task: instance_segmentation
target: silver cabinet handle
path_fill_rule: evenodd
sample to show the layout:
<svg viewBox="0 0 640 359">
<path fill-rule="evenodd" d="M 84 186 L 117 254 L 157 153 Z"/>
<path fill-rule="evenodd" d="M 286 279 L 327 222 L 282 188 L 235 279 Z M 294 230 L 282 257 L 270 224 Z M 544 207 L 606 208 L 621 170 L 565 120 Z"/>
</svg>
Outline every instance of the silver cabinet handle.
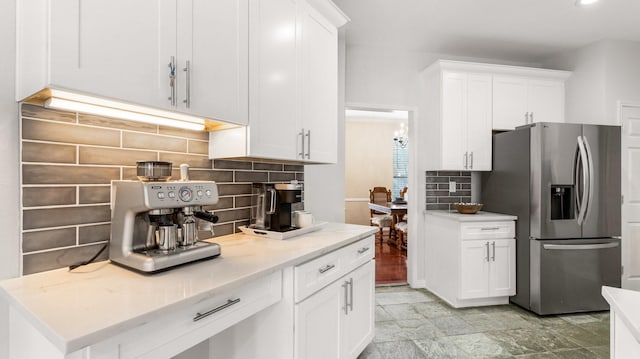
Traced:
<svg viewBox="0 0 640 359">
<path fill-rule="evenodd" d="M 483 227 L 482 226 L 481 231 L 488 231 L 492 230 L 490 231 L 498 230 L 501 228 L 499 227 Z"/>
<path fill-rule="evenodd" d="M 306 158 L 309 159 L 310 159 L 311 151 L 310 139 L 311 137 L 310 130 L 307 130 L 307 132 L 305 136 L 307 137 L 307 149 Z"/>
<path fill-rule="evenodd" d="M 183 103 L 185 103 L 187 108 L 190 108 L 190 90 L 191 72 L 190 61 L 188 60 L 187 59 L 185 68 L 183 68 L 184 73 L 185 71 L 186 91 L 186 97 L 183 101 Z"/>
<path fill-rule="evenodd" d="M 350 278 L 349 283 L 348 281 L 349 287 L 349 297 L 350 295 L 349 306 L 350 310 L 353 311 L 353 304 L 354 300 L 353 295 L 353 278 Z"/>
<path fill-rule="evenodd" d="M 171 55 L 170 60 L 170 61 L 168 65 L 169 71 L 169 79 L 170 95 L 168 98 L 172 107 L 176 107 L 176 76 L 175 72 L 176 68 L 175 61 L 175 57 Z"/>
<path fill-rule="evenodd" d="M 529 118 L 531 125 L 534 121 L 534 113 L 532 112 L 530 112 Z"/>
<path fill-rule="evenodd" d="M 343 310 L 344 308 L 345 315 L 348 315 L 348 307 L 349 309 L 348 302 L 348 288 L 349 282 L 347 281 L 345 281 L 342 286 L 344 289 L 344 305 Z"/>
<path fill-rule="evenodd" d="M 199 313 L 201 312 L 195 313 L 197 314 L 193 319 L 194 322 L 202 319 L 215 313 L 225 309 L 240 302 L 242 300 L 239 298 L 231 300 L 230 298 L 225 304 L 208 311 L 204 313 Z"/>
<path fill-rule="evenodd" d="M 363 247 L 359 249 L 358 249 L 357 253 L 360 254 L 362 254 L 366 252 L 371 248 L 368 247 Z"/>
<path fill-rule="evenodd" d="M 495 241 L 493 241 L 492 244 L 492 255 L 491 260 L 495 262 L 496 249 Z"/>
<path fill-rule="evenodd" d="M 466 169 L 468 168 L 468 152 L 465 152 L 464 157 L 463 155 L 464 161 L 463 159 L 464 163 L 464 164 L 463 168 Z"/>
<path fill-rule="evenodd" d="M 525 124 L 529 124 L 529 112 L 526 112 L 525 115 Z"/>
<path fill-rule="evenodd" d="M 489 242 L 487 242 L 485 243 L 486 251 L 486 261 L 488 262 L 490 261 L 489 246 Z"/>
<path fill-rule="evenodd" d="M 301 152 L 298 153 L 298 157 L 299 156 L 303 159 L 304 159 L 305 153 L 305 142 L 304 138 L 305 136 L 304 132 L 304 128 L 298 133 L 298 137 L 299 135 L 301 139 Z"/>
<path fill-rule="evenodd" d="M 469 168 L 472 169 L 473 169 L 473 152 L 474 151 L 470 152 L 470 164 Z"/>
<path fill-rule="evenodd" d="M 334 264 L 328 264 L 318 270 L 320 273 L 324 273 L 336 267 L 335 266 Z"/>
</svg>

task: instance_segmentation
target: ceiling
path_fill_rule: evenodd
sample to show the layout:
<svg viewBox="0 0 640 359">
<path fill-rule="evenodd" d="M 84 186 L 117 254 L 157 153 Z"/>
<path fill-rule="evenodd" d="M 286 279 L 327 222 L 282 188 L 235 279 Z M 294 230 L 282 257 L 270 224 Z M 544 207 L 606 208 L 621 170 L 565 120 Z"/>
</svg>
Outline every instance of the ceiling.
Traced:
<svg viewBox="0 0 640 359">
<path fill-rule="evenodd" d="M 640 41 L 640 0 L 603 0 L 590 6 L 575 6 L 575 0 L 333 0 L 352 19 L 346 26 L 346 40 L 348 45 L 358 45 L 384 47 L 391 50 L 414 51 L 461 56 L 524 62 L 539 62 L 561 51 L 578 48 L 602 39 L 614 39 Z"/>
</svg>

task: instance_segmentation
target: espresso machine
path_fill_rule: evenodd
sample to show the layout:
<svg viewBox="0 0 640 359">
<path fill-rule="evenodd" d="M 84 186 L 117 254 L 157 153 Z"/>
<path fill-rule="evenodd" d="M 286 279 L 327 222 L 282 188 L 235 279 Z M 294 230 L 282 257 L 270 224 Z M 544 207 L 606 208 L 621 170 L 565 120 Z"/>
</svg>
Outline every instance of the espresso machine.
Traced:
<svg viewBox="0 0 640 359">
<path fill-rule="evenodd" d="M 249 228 L 274 231 L 279 232 L 285 232 L 296 229 L 292 224 L 292 213 L 296 204 L 302 202 L 302 185 L 295 183 L 254 183 L 252 187 L 252 202 L 250 224 Z"/>
<path fill-rule="evenodd" d="M 212 225 L 217 221 L 218 217 L 204 210 L 202 206 L 215 205 L 218 201 L 217 183 L 210 181 L 190 181 L 188 177 L 188 165 L 181 165 L 181 179 L 177 181 L 168 181 L 171 174 L 171 163 L 152 161 L 138 162 L 138 181 L 112 181 L 112 194 L 111 203 L 112 215 L 110 249 L 110 260 L 114 263 L 136 270 L 149 273 L 164 270 L 178 265 L 219 256 L 221 252 L 218 244 L 198 240 L 203 228 L 213 236 Z"/>
</svg>

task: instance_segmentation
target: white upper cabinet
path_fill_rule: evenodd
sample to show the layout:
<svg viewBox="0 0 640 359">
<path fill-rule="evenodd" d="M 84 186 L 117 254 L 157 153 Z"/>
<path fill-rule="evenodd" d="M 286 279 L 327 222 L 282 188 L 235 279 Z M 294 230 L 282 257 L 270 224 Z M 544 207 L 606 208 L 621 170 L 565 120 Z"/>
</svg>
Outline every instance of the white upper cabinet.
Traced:
<svg viewBox="0 0 640 359">
<path fill-rule="evenodd" d="M 426 170 L 487 171 L 492 170 L 492 130 L 512 130 L 516 127 L 534 122 L 564 122 L 564 82 L 571 72 L 500 65 L 440 60 L 430 66 L 421 73 L 420 115 L 422 119 L 418 125 L 418 135 L 426 144 L 427 152 L 421 161 Z"/>
<path fill-rule="evenodd" d="M 173 110 L 213 119 L 242 124 L 247 123 L 247 16 L 247 0 L 231 0 L 209 1 L 202 0 L 80 1 L 63 0 L 50 2 L 43 0 L 26 0 L 20 4 L 18 15 L 18 44 L 17 99 L 22 100 L 45 88 L 57 88 L 159 108 Z M 37 18 L 50 20 L 40 22 Z"/>
<path fill-rule="evenodd" d="M 335 163 L 337 159 L 338 73 L 338 49 L 337 28 L 348 20 L 332 2 L 325 0 L 256 0 L 249 3 L 249 117 L 248 127 L 215 131 L 210 134 L 209 158 L 262 158 L 311 163 Z"/>
<path fill-rule="evenodd" d="M 549 71 L 549 75 L 562 75 L 560 79 L 530 78 L 514 76 L 494 76 L 493 81 L 493 129 L 498 130 L 511 130 L 518 126 L 529 124 L 535 122 L 564 122 L 564 103 L 565 99 L 564 72 Z"/>
<path fill-rule="evenodd" d="M 443 70 L 439 67 L 428 70 L 423 76 L 426 86 L 431 89 L 428 96 L 438 100 L 430 101 L 431 106 L 427 106 L 427 115 L 425 124 L 432 137 L 426 141 L 429 151 L 427 169 L 432 170 L 491 170 L 491 75 L 483 74 Z"/>
</svg>

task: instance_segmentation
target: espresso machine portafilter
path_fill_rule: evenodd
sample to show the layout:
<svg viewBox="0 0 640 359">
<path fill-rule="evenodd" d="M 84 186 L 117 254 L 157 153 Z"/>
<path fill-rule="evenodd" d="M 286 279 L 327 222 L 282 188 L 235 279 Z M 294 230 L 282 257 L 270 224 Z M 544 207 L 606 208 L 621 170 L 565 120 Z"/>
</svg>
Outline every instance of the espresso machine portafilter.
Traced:
<svg viewBox="0 0 640 359">
<path fill-rule="evenodd" d="M 166 162 L 153 162 L 161 167 L 168 165 L 168 174 L 155 167 L 152 176 L 139 175 L 142 181 L 112 181 L 112 216 L 110 250 L 110 259 L 114 263 L 143 272 L 155 272 L 190 262 L 214 257 L 220 255 L 220 246 L 215 243 L 200 241 L 198 228 L 204 227 L 212 232 L 212 223 L 217 222 L 217 216 L 203 210 L 203 206 L 213 205 L 218 202 L 217 184 L 212 181 L 190 181 L 188 177 L 188 165 L 181 165 L 181 181 L 167 181 L 171 172 L 171 164 Z M 148 167 L 150 162 L 142 162 L 144 166 Z M 198 225 L 205 220 L 208 225 Z M 147 182 L 147 177 L 154 178 Z"/>
</svg>

